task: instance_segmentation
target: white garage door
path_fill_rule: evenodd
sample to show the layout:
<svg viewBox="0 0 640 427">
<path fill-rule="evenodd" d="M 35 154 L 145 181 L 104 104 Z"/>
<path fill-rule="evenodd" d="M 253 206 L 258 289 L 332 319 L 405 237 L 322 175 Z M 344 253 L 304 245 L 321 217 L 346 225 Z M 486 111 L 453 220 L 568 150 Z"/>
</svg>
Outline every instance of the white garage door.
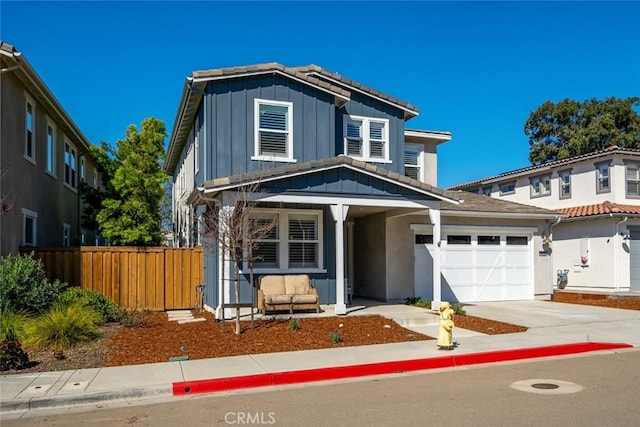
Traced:
<svg viewBox="0 0 640 427">
<path fill-rule="evenodd" d="M 442 300 L 456 302 L 523 300 L 533 298 L 530 237 L 525 235 L 507 235 L 469 234 L 458 232 L 444 234 L 441 246 Z M 420 266 L 432 262 L 433 247 L 427 244 L 421 245 L 416 241 L 415 255 L 416 281 L 416 290 L 427 284 L 420 283 L 419 270 Z"/>
</svg>

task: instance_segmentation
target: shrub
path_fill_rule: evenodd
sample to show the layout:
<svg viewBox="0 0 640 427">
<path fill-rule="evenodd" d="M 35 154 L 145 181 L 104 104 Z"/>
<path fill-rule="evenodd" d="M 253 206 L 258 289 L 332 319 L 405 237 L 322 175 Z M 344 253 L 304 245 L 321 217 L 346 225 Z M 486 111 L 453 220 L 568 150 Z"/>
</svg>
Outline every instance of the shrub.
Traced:
<svg viewBox="0 0 640 427">
<path fill-rule="evenodd" d="M 47 310 L 55 300 L 63 285 L 57 280 L 51 283 L 47 278 L 41 261 L 35 259 L 30 255 L 9 255 L 0 258 L 0 303 L 2 309 L 8 309 L 14 312 L 24 312 L 38 314 Z"/>
<path fill-rule="evenodd" d="M 329 338 L 331 343 L 333 344 L 337 344 L 343 341 L 342 336 L 340 331 L 336 330 L 333 330 L 329 332 Z"/>
<path fill-rule="evenodd" d="M 28 326 L 28 336 L 24 343 L 38 351 L 51 349 L 58 358 L 64 357 L 64 350 L 73 346 L 79 342 L 91 340 L 99 336 L 99 329 L 97 325 L 101 320 L 100 314 L 82 302 L 78 302 L 70 305 L 55 303 L 48 312 L 30 322 Z"/>
<path fill-rule="evenodd" d="M 26 336 L 26 326 L 28 319 L 27 315 L 19 314 L 7 309 L 2 309 L 0 312 L 0 341 L 8 340 L 11 341 L 21 341 Z"/>
<path fill-rule="evenodd" d="M 421 301 L 421 297 L 406 297 L 404 301 L 404 304 L 407 305 L 415 305 L 420 299 Z"/>
<path fill-rule="evenodd" d="M 28 366 L 29 362 L 28 354 L 23 350 L 19 341 L 15 340 L 7 339 L 0 341 L 0 371 L 4 371 L 14 369 L 21 369 Z"/>
<path fill-rule="evenodd" d="M 291 320 L 289 323 L 289 330 L 294 332 L 300 329 L 300 326 L 298 321 L 296 320 Z"/>
<path fill-rule="evenodd" d="M 148 311 L 142 311 L 138 309 L 132 309 L 128 310 L 123 310 L 122 316 L 120 320 L 120 324 L 126 327 L 141 327 L 145 325 L 148 317 Z"/>
<path fill-rule="evenodd" d="M 92 308 L 102 316 L 104 322 L 118 322 L 122 318 L 123 310 L 113 301 L 101 293 L 77 287 L 69 287 L 57 297 L 56 302 L 65 305 L 69 305 L 80 302 Z"/>
<path fill-rule="evenodd" d="M 457 304 L 452 304 L 451 307 L 456 315 L 462 316 L 466 316 L 466 310 L 463 309 L 461 305 Z"/>
<path fill-rule="evenodd" d="M 424 300 L 420 297 L 406 297 L 404 303 L 407 305 L 411 305 L 418 306 L 418 307 L 430 309 L 431 307 L 431 303 L 433 303 L 429 300 Z"/>
</svg>

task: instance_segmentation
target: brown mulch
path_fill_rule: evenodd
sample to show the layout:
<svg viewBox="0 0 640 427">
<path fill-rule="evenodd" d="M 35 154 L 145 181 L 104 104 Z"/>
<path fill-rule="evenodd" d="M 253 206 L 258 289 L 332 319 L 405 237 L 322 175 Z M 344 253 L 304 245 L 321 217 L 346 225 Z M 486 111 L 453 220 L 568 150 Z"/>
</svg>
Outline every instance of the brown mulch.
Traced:
<svg viewBox="0 0 640 427">
<path fill-rule="evenodd" d="M 1 374 L 12 374 L 151 363 L 168 361 L 170 357 L 187 355 L 190 359 L 195 359 L 264 353 L 366 345 L 412 341 L 429 340 L 433 338 L 405 329 L 393 321 L 377 315 L 366 316 L 320 317 L 297 319 L 299 326 L 297 331 L 290 330 L 290 320 L 256 320 L 252 331 L 249 321 L 241 321 L 242 333 L 236 336 L 234 322 L 226 322 L 226 333 L 222 332 L 221 323 L 216 323 L 210 312 L 193 313 L 197 317 L 205 317 L 207 321 L 180 325 L 175 322 L 169 322 L 165 312 L 149 313 L 142 327 L 125 327 L 115 324 L 104 326 L 101 339 L 65 351 L 66 359 L 56 360 L 50 352 L 28 353 L 33 366 L 17 371 L 6 371 Z M 640 298 L 598 296 L 563 292 L 554 294 L 553 301 L 568 302 L 640 310 Z M 455 316 L 456 327 L 488 334 L 500 334 L 522 332 L 528 328 L 471 316 Z M 330 331 L 340 331 L 342 343 L 332 344 L 329 337 Z"/>
</svg>

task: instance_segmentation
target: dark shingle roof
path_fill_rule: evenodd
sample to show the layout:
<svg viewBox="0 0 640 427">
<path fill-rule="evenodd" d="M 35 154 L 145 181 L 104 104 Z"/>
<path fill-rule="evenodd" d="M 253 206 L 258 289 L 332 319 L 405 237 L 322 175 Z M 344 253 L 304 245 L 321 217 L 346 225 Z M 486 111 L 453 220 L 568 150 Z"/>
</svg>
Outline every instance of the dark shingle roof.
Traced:
<svg viewBox="0 0 640 427">
<path fill-rule="evenodd" d="M 625 154 L 638 155 L 640 154 L 640 150 L 636 149 L 623 148 L 616 146 L 611 146 L 607 148 L 587 153 L 554 161 L 510 171 L 473 181 L 448 187 L 448 190 L 459 190 L 468 189 L 477 185 L 485 184 L 485 182 L 497 180 L 503 178 L 507 178 L 511 176 L 523 174 L 541 169 L 546 169 L 563 165 L 570 164 L 588 159 L 606 156 L 612 154 Z"/>
<path fill-rule="evenodd" d="M 443 203 L 441 207 L 441 211 L 456 212 L 468 212 L 508 214 L 514 214 L 514 216 L 524 215 L 545 216 L 553 217 L 562 215 L 562 213 L 542 208 L 518 203 L 472 193 L 464 191 L 448 191 L 460 200 L 460 204 Z"/>
</svg>

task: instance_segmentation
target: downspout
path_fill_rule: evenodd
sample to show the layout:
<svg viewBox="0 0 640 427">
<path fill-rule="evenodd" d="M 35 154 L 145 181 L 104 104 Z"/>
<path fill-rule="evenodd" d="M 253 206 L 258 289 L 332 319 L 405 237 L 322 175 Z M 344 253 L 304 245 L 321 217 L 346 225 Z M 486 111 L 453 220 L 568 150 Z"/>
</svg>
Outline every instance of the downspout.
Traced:
<svg viewBox="0 0 640 427">
<path fill-rule="evenodd" d="M 552 292 L 555 286 L 556 288 L 557 286 L 557 281 L 556 279 L 556 284 L 554 287 L 554 279 L 553 272 L 554 274 L 553 250 L 550 257 L 551 258 L 550 263 L 550 283 L 552 287 Z M 562 219 L 562 217 L 556 217 L 554 222 L 550 224 L 549 229 L 549 237 L 552 243 L 554 241 L 553 234 L 553 227 L 554 227 L 560 223 Z"/>
<path fill-rule="evenodd" d="M 614 252 L 613 250 L 614 258 L 614 273 L 615 289 L 616 293 L 619 292 L 619 279 L 618 275 L 619 271 L 618 264 L 618 235 L 619 237 L 618 228 L 619 226 L 628 220 L 628 217 L 623 217 L 625 218 L 615 224 L 614 235 Z"/>
</svg>

